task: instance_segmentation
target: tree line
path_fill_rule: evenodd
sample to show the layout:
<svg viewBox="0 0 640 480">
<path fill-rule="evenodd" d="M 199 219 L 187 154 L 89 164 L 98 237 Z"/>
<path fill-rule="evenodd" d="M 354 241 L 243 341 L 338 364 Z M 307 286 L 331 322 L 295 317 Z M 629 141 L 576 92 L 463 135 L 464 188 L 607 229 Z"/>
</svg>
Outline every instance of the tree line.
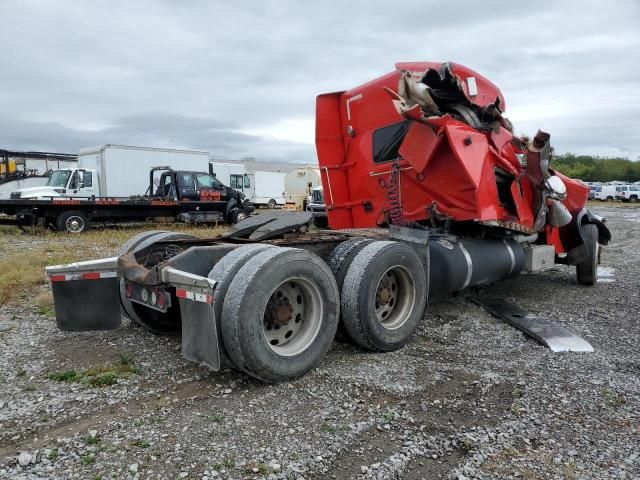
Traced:
<svg viewBox="0 0 640 480">
<path fill-rule="evenodd" d="M 551 167 L 561 172 L 571 178 L 576 178 L 586 181 L 595 181 L 606 182 L 615 180 L 632 183 L 640 180 L 640 161 L 632 161 L 626 158 L 612 157 L 604 157 L 584 155 L 575 155 L 571 153 L 564 154 L 554 154 L 551 163 Z"/>
</svg>

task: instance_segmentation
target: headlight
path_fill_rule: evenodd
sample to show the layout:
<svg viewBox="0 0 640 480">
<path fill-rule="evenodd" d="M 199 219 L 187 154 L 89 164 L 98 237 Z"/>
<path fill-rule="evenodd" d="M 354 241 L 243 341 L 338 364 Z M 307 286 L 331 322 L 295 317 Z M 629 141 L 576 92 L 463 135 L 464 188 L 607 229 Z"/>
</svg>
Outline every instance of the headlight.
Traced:
<svg viewBox="0 0 640 480">
<path fill-rule="evenodd" d="M 546 182 L 546 186 L 549 191 L 550 195 L 554 198 L 560 200 L 564 200 L 567 195 L 567 191 L 565 183 L 557 176 L 550 176 Z"/>
</svg>

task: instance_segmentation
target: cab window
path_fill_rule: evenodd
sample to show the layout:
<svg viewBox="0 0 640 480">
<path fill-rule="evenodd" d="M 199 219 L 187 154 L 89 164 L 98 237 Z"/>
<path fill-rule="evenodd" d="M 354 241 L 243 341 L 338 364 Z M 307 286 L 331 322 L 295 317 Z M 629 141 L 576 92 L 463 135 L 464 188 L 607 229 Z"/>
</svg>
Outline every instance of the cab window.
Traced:
<svg viewBox="0 0 640 480">
<path fill-rule="evenodd" d="M 83 178 L 83 185 L 85 188 L 92 187 L 92 172 L 88 171 L 84 171 Z"/>
<path fill-rule="evenodd" d="M 235 174 L 231 174 L 230 177 L 230 187 L 236 189 L 242 189 L 243 187 L 243 175 Z"/>
<path fill-rule="evenodd" d="M 381 163 L 393 160 L 399 157 L 399 149 L 408 130 L 408 121 L 402 122 L 390 125 L 377 129 L 373 134 L 372 145 L 373 143 L 373 159 L 374 163 Z"/>
<path fill-rule="evenodd" d="M 197 174 L 196 177 L 199 188 L 207 188 L 220 189 L 221 184 L 216 178 L 210 175 L 206 174 Z"/>
<path fill-rule="evenodd" d="M 180 174 L 181 176 L 181 180 L 182 188 L 186 190 L 196 190 L 195 185 L 195 178 L 193 173 L 186 173 L 184 172 Z"/>
</svg>

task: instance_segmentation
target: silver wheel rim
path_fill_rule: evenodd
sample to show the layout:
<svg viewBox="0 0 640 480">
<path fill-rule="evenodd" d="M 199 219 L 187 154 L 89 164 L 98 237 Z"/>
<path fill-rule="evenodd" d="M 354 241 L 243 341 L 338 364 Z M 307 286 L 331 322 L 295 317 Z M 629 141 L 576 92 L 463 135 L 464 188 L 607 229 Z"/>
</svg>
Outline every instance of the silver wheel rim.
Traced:
<svg viewBox="0 0 640 480">
<path fill-rule="evenodd" d="M 237 223 L 247 218 L 247 214 L 242 212 L 240 213 L 238 213 L 236 217 L 236 223 Z"/>
<path fill-rule="evenodd" d="M 403 326 L 408 320 L 416 304 L 416 292 L 414 279 L 410 272 L 405 268 L 401 266 L 394 266 L 385 271 L 378 283 L 375 294 L 374 302 L 377 319 L 383 327 L 389 330 L 394 330 Z"/>
<path fill-rule="evenodd" d="M 67 231 L 73 233 L 78 233 L 83 231 L 85 223 L 81 217 L 77 216 L 71 216 L 66 220 L 65 225 Z"/>
<path fill-rule="evenodd" d="M 268 202 L 268 207 L 271 209 L 275 208 L 276 204 L 275 199 L 274 201 L 273 199 Z"/>
<path fill-rule="evenodd" d="M 274 353 L 283 356 L 295 356 L 306 350 L 315 340 L 322 324 L 323 312 L 322 296 L 318 285 L 308 279 L 299 277 L 289 279 L 274 289 L 267 303 L 263 319 L 263 334 L 267 344 Z"/>
</svg>

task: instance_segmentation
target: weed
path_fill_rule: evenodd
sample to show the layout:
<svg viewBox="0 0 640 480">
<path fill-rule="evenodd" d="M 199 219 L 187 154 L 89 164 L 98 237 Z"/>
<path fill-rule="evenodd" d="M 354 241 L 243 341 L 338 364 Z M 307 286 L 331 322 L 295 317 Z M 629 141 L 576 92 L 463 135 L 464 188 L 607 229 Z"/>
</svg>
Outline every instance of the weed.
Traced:
<svg viewBox="0 0 640 480">
<path fill-rule="evenodd" d="M 133 360 L 126 354 L 120 354 L 119 359 L 119 361 L 120 365 L 125 366 L 129 366 L 133 364 Z"/>
<path fill-rule="evenodd" d="M 248 473 L 260 473 L 261 475 L 265 475 L 269 474 L 270 471 L 269 466 L 263 463 L 255 464 L 257 463 L 248 463 L 244 468 L 247 474 Z M 257 469 L 257 472 L 253 471 Z"/>
<path fill-rule="evenodd" d="M 55 448 L 51 450 L 48 456 L 48 459 L 52 462 L 53 462 L 57 459 L 58 455 L 58 450 L 59 449 Z"/>
<path fill-rule="evenodd" d="M 383 415 L 384 420 L 388 423 L 392 421 L 396 418 L 396 413 L 390 410 Z"/>
<path fill-rule="evenodd" d="M 140 373 L 138 369 L 129 365 L 120 365 L 113 367 L 104 366 L 102 367 L 93 367 L 83 371 L 70 370 L 58 372 L 49 372 L 48 378 L 55 381 L 74 382 L 83 382 L 92 387 L 97 387 L 110 386 L 116 384 L 119 378 L 126 378 L 134 374 Z"/>
<path fill-rule="evenodd" d="M 66 370 L 68 371 L 55 372 L 51 372 L 47 375 L 50 380 L 64 382 L 70 382 L 78 380 L 78 373 L 74 370 Z"/>
<path fill-rule="evenodd" d="M 27 373 L 21 366 L 20 368 L 18 368 L 16 372 L 16 376 L 21 377 L 25 377 Z"/>
<path fill-rule="evenodd" d="M 321 430 L 326 433 L 335 433 L 339 430 L 335 426 L 325 423 L 324 422 L 321 426 Z"/>
<path fill-rule="evenodd" d="M 81 460 L 83 464 L 84 465 L 93 465 L 91 464 L 95 463 L 95 455 L 93 454 L 85 454 L 81 456 Z"/>
<path fill-rule="evenodd" d="M 224 467 L 229 470 L 234 469 L 236 465 L 235 460 L 234 458 L 228 458 L 223 461 L 223 463 Z"/>
<path fill-rule="evenodd" d="M 110 386 L 117 384 L 118 380 L 117 376 L 112 373 L 105 373 L 88 379 L 88 384 L 93 387 L 97 387 Z"/>
<path fill-rule="evenodd" d="M 216 413 L 209 415 L 208 419 L 215 423 L 221 423 L 224 419 L 224 415 L 223 415 L 219 413 Z"/>
<path fill-rule="evenodd" d="M 130 442 L 130 445 L 133 446 L 140 448 L 146 448 L 150 447 L 150 443 L 147 441 L 143 439 L 137 439 Z"/>
<path fill-rule="evenodd" d="M 605 406 L 609 408 L 618 408 L 626 403 L 626 399 L 622 395 L 618 394 L 610 388 L 606 388 L 602 390 L 602 395 Z"/>
<path fill-rule="evenodd" d="M 97 445 L 99 444 L 101 440 L 99 436 L 96 436 L 92 437 L 90 436 L 86 438 L 86 443 L 89 445 Z"/>
<path fill-rule="evenodd" d="M 36 386 L 32 384 L 28 384 L 24 386 L 24 391 L 32 392 L 37 390 Z"/>
</svg>

